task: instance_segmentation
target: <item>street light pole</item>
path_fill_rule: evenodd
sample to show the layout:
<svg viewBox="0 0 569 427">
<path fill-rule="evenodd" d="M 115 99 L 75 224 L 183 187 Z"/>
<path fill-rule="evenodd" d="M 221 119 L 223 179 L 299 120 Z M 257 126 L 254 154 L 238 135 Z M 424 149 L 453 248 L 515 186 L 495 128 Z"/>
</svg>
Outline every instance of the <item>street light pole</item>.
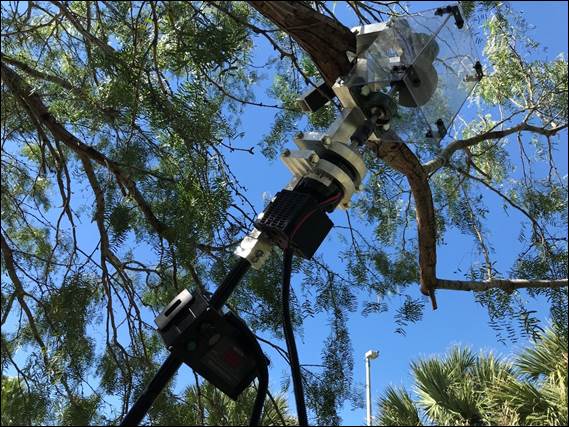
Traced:
<svg viewBox="0 0 569 427">
<path fill-rule="evenodd" d="M 366 371 L 366 391 L 367 413 L 367 425 L 370 426 L 372 425 L 372 419 L 371 398 L 371 389 L 370 366 L 370 360 L 376 359 L 378 356 L 378 351 L 369 350 L 365 355 Z"/>
</svg>

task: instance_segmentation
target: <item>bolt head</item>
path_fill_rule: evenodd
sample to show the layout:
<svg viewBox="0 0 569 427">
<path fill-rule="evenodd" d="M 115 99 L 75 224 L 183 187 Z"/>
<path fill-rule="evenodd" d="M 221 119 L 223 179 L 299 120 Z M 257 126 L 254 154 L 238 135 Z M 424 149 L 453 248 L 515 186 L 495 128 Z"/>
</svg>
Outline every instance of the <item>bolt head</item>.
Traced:
<svg viewBox="0 0 569 427">
<path fill-rule="evenodd" d="M 329 136 L 327 135 L 325 135 L 321 140 L 322 144 L 326 147 L 327 147 L 331 144 L 331 140 Z"/>
<path fill-rule="evenodd" d="M 368 96 L 370 92 L 370 89 L 368 85 L 363 85 L 360 91 L 361 95 L 366 96 Z"/>
<path fill-rule="evenodd" d="M 316 153 L 312 153 L 309 157 L 309 162 L 313 164 L 314 164 L 318 163 L 319 157 Z"/>
<path fill-rule="evenodd" d="M 357 187 L 357 191 L 363 191 L 365 188 L 364 184 L 362 183 L 360 183 Z"/>
</svg>

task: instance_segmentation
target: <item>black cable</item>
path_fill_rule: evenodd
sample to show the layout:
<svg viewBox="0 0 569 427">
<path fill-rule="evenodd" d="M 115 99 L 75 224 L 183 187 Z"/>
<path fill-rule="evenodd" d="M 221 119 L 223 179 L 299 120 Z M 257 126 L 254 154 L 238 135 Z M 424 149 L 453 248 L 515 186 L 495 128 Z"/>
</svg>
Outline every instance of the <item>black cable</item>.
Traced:
<svg viewBox="0 0 569 427">
<path fill-rule="evenodd" d="M 212 308 L 216 310 L 221 309 L 239 282 L 250 268 L 251 264 L 244 258 L 240 258 L 236 265 L 232 269 L 225 278 L 224 280 L 216 290 L 209 301 Z"/>
<path fill-rule="evenodd" d="M 293 250 L 289 247 L 284 250 L 282 294 L 283 328 L 284 334 L 290 361 L 291 369 L 298 420 L 300 426 L 308 426 L 308 422 L 303 390 L 301 370 L 299 361 L 290 314 L 290 286 L 292 267 Z"/>
<path fill-rule="evenodd" d="M 269 377 L 267 365 L 266 363 L 262 363 L 259 367 L 258 378 L 258 384 L 257 393 L 252 412 L 249 425 L 252 426 L 256 426 L 260 425 L 261 417 L 264 404 L 267 395 L 268 389 Z M 264 356 L 261 354 L 262 358 Z"/>
<path fill-rule="evenodd" d="M 131 408 L 119 426 L 128 426 L 139 425 L 139 424 L 145 416 L 154 401 L 158 395 L 165 387 L 169 381 L 175 374 L 183 362 L 175 357 L 171 352 L 142 394 Z"/>
</svg>

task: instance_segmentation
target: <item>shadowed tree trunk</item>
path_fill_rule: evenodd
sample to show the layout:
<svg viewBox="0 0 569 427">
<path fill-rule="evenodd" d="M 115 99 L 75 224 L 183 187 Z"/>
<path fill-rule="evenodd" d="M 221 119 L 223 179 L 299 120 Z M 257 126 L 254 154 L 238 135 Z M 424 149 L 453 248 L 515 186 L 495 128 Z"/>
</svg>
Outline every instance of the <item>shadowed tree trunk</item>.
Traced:
<svg viewBox="0 0 569 427">
<path fill-rule="evenodd" d="M 331 86 L 339 76 L 347 74 L 351 70 L 351 65 L 346 54 L 349 51 L 356 52 L 356 36 L 346 27 L 334 20 L 319 13 L 301 2 L 283 1 L 249 1 L 252 6 L 267 18 L 292 37 L 311 57 L 320 71 L 325 81 Z"/>
</svg>

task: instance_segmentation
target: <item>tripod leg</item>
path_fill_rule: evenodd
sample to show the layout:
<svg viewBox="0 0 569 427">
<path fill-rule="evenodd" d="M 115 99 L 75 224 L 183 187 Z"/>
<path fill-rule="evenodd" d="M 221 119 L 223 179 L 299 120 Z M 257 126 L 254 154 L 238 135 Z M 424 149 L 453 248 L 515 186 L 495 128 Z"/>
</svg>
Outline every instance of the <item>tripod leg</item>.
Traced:
<svg viewBox="0 0 569 427">
<path fill-rule="evenodd" d="M 211 307 L 218 310 L 223 306 L 240 281 L 252 265 L 246 259 L 240 258 L 238 262 L 228 274 L 224 280 L 216 290 L 210 300 Z"/>
<path fill-rule="evenodd" d="M 166 386 L 169 381 L 175 374 L 181 365 L 183 363 L 172 354 L 170 354 L 136 402 L 131 408 L 126 416 L 123 420 L 120 426 L 129 426 L 138 425 L 146 415 L 153 402 L 159 394 Z"/>
</svg>

